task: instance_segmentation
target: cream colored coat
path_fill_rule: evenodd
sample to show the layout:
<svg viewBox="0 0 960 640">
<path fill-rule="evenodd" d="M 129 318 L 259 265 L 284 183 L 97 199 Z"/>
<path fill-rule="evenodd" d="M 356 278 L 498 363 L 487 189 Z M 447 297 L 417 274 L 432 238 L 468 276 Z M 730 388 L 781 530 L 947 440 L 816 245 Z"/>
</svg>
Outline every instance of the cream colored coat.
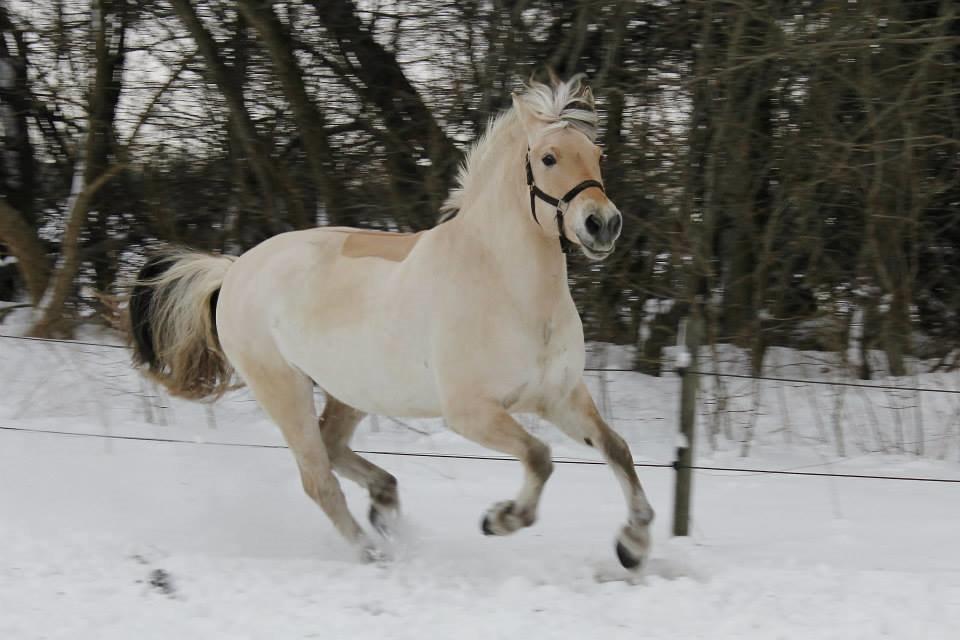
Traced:
<svg viewBox="0 0 960 640">
<path fill-rule="evenodd" d="M 611 465 L 627 499 L 628 521 L 617 536 L 617 553 L 625 567 L 636 568 L 647 554 L 652 511 L 641 489 L 627 444 L 601 419 L 582 379 L 585 357 L 582 325 L 568 287 L 565 255 L 561 252 L 556 210 L 538 199 L 533 217 L 524 163 L 529 157 L 536 186 L 557 198 L 584 180 L 601 180 L 592 95 L 576 80 L 551 86 L 535 84 L 514 100 L 514 108 L 491 124 L 487 134 L 470 153 L 452 200 L 459 213 L 452 219 L 418 235 L 402 235 L 338 228 L 290 232 L 270 239 L 231 262 L 222 258 L 178 257 L 179 273 L 165 284 L 201 309 L 221 279 L 216 328 L 222 353 L 284 433 L 297 460 L 305 488 L 343 534 L 373 558 L 379 553 L 347 508 L 334 472 L 366 486 L 371 497 L 370 519 L 378 530 L 387 531 L 399 504 L 395 478 L 348 449 L 350 436 L 365 412 L 408 417 L 443 417 L 454 431 L 485 446 L 517 457 L 524 464 L 525 482 L 515 499 L 494 504 L 482 520 L 483 533 L 503 536 L 535 522 L 542 487 L 553 470 L 548 447 L 517 424 L 510 413 L 537 412 L 578 441 L 600 450 Z M 577 195 L 565 212 L 563 234 L 590 258 L 599 259 L 611 253 L 620 227 L 620 214 L 601 189 L 589 188 Z M 169 334 L 202 332 L 202 316 L 168 311 L 169 320 L 157 319 Z M 328 398 L 318 425 L 313 398 L 314 382 Z M 188 354 L 192 343 L 188 335 L 169 351 Z"/>
</svg>

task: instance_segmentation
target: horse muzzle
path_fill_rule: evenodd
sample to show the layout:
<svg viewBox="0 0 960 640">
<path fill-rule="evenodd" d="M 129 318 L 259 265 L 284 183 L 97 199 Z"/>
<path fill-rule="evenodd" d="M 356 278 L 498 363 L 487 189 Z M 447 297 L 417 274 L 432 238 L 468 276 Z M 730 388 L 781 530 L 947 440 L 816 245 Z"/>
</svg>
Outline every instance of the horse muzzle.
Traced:
<svg viewBox="0 0 960 640">
<path fill-rule="evenodd" d="M 611 204 L 607 206 L 588 205 L 583 214 L 582 224 L 577 225 L 576 233 L 581 249 L 586 257 L 595 261 L 603 260 L 613 252 L 617 240 L 622 230 L 622 214 Z"/>
</svg>

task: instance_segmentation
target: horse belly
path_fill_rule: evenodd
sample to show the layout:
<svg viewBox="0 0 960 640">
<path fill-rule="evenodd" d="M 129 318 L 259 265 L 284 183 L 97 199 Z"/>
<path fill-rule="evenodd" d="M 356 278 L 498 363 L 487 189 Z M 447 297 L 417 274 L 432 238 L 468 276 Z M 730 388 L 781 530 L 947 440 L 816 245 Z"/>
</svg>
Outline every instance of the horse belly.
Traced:
<svg viewBox="0 0 960 640">
<path fill-rule="evenodd" d="M 316 335 L 290 352 L 288 358 L 315 381 L 320 387 L 341 401 L 365 412 L 398 417 L 432 417 L 440 415 L 440 405 L 433 370 L 418 339 L 394 334 L 388 329 L 368 326 L 346 330 L 335 330 Z"/>
<path fill-rule="evenodd" d="M 440 405 L 426 337 L 418 329 L 427 325 L 424 308 L 413 295 L 398 295 L 400 284 L 383 273 L 376 277 L 368 277 L 363 286 L 354 286 L 352 291 L 317 291 L 318 304 L 308 306 L 293 312 L 298 328 L 281 332 L 286 357 L 309 376 L 324 390 L 342 402 L 366 412 L 399 417 L 430 417 L 440 415 Z M 349 304 L 349 309 L 334 307 L 332 300 L 340 300 L 340 305 Z"/>
</svg>

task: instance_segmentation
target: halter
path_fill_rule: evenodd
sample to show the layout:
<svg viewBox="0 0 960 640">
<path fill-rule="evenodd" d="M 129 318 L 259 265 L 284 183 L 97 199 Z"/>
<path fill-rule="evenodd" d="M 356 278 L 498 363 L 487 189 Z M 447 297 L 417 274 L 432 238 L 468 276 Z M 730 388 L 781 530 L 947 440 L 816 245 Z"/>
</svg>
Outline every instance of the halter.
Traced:
<svg viewBox="0 0 960 640">
<path fill-rule="evenodd" d="M 536 223 L 540 225 L 536 212 L 535 201 L 537 197 L 556 209 L 556 219 L 558 227 L 561 249 L 566 254 L 574 243 L 566 237 L 564 225 L 564 215 L 572 200 L 584 190 L 594 187 L 605 193 L 603 185 L 599 181 L 591 179 L 585 180 L 576 185 L 559 199 L 553 197 L 543 191 L 535 184 L 528 150 L 526 156 L 526 179 L 530 195 L 531 214 Z"/>
</svg>

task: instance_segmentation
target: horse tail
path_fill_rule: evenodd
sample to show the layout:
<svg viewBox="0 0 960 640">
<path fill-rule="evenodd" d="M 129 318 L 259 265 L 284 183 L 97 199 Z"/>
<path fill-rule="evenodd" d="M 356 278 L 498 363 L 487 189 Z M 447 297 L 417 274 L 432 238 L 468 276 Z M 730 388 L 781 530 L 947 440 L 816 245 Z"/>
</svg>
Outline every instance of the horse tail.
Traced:
<svg viewBox="0 0 960 640">
<path fill-rule="evenodd" d="M 216 307 L 220 289 L 227 272 L 235 258 L 177 249 L 169 249 L 152 256 L 142 268 L 132 288 L 128 309 L 128 327 L 132 344 L 134 366 L 146 368 L 146 374 L 167 388 L 172 395 L 190 399 L 217 398 L 232 386 L 233 369 L 220 346 L 216 326 Z"/>
</svg>

